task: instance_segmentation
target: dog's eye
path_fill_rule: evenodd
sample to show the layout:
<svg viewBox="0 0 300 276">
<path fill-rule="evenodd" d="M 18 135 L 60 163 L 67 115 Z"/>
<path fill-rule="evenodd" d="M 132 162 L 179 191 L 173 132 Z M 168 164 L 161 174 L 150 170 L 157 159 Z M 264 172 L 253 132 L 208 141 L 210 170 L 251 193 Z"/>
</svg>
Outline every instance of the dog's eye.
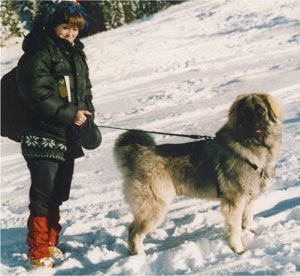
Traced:
<svg viewBox="0 0 300 276">
<path fill-rule="evenodd" d="M 266 109 L 263 107 L 262 106 L 258 106 L 256 109 L 259 114 L 261 115 L 265 115 L 266 113 Z"/>
</svg>

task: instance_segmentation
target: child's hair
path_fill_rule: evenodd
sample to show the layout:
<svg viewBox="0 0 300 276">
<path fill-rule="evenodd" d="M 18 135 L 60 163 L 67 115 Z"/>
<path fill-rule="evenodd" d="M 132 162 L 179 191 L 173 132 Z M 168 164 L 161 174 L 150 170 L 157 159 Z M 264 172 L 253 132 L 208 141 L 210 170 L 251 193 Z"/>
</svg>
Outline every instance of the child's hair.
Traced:
<svg viewBox="0 0 300 276">
<path fill-rule="evenodd" d="M 52 26 L 53 28 L 61 24 L 67 24 L 72 27 L 76 27 L 82 30 L 85 28 L 85 20 L 83 16 L 80 12 L 71 13 L 68 8 L 57 8 L 53 15 L 52 24 Z"/>
</svg>

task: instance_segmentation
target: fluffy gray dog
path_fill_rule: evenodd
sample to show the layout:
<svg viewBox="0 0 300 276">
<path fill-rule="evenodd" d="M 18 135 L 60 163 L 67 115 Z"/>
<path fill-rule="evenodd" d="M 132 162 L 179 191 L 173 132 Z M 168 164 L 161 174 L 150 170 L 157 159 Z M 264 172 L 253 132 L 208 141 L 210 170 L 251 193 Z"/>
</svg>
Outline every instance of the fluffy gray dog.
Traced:
<svg viewBox="0 0 300 276">
<path fill-rule="evenodd" d="M 242 228 L 252 230 L 253 214 L 252 209 L 253 201 L 266 190 L 267 186 L 274 177 L 276 162 L 281 142 L 281 132 L 282 110 L 280 105 L 270 95 L 262 93 L 239 95 L 230 108 L 227 123 L 216 133 L 216 137 L 212 140 L 178 144 L 170 144 L 156 145 L 152 137 L 147 134 L 135 131 L 129 131 L 121 135 L 115 143 L 114 154 L 118 166 L 124 177 L 124 195 L 134 218 L 129 227 L 129 249 L 132 254 L 143 254 L 143 240 L 146 234 L 153 230 L 161 223 L 169 209 L 172 202 L 176 196 L 185 196 L 193 198 L 220 200 L 222 212 L 224 216 L 229 244 L 234 252 L 241 254 L 246 250 L 241 239 Z"/>
</svg>

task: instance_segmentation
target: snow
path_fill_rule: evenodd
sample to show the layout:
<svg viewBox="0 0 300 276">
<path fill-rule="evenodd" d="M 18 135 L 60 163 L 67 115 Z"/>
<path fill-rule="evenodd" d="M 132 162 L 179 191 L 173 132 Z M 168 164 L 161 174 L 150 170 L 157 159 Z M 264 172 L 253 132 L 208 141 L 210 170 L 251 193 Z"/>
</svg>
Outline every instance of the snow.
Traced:
<svg viewBox="0 0 300 276">
<path fill-rule="evenodd" d="M 26 223 L 29 215 L 28 200 L 30 177 L 18 144 L 1 137 L 1 275 L 148 275 L 169 274 L 242 275 L 257 274 L 300 275 L 300 83 L 300 2 L 291 0 L 242 1 L 205 0 L 187 2 L 170 8 L 144 20 L 84 39 L 93 86 L 94 102 L 97 110 L 96 121 L 101 125 L 188 134 L 212 135 L 225 123 L 228 108 L 238 94 L 253 92 L 268 92 L 282 103 L 284 112 L 282 148 L 273 185 L 255 203 L 255 233 L 243 232 L 243 238 L 248 250 L 241 256 L 233 253 L 228 245 L 218 202 L 181 198 L 176 200 L 162 225 L 144 240 L 146 256 L 129 256 L 127 248 L 127 229 L 132 217 L 122 195 L 122 178 L 111 155 L 114 141 L 122 131 L 102 128 L 103 140 L 101 147 L 93 151 L 85 151 L 85 157 L 77 160 L 70 198 L 61 208 L 61 221 L 63 228 L 60 239 L 60 248 L 66 252 L 63 258 L 58 260 L 55 268 L 28 272 L 26 237 Z M 22 53 L 21 44 L 2 48 L 1 69 L 3 75 L 15 66 Z M 157 143 L 178 143 L 190 141 L 186 138 L 154 135 Z"/>
</svg>

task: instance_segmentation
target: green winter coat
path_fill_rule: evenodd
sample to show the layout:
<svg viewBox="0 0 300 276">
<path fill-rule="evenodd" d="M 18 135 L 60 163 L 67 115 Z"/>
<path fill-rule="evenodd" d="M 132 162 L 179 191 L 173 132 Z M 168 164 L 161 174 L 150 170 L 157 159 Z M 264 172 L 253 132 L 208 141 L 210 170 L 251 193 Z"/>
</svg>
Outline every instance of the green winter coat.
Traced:
<svg viewBox="0 0 300 276">
<path fill-rule="evenodd" d="M 24 54 L 19 61 L 17 69 L 17 83 L 20 94 L 28 108 L 25 125 L 21 132 L 22 136 L 22 152 L 25 158 L 48 158 L 60 160 L 65 160 L 66 156 L 70 155 L 75 158 L 83 155 L 79 140 L 79 129 L 73 124 L 78 110 L 88 110 L 94 114 L 94 108 L 92 102 L 91 84 L 89 78 L 88 67 L 86 61 L 86 57 L 83 51 L 83 45 L 77 38 L 73 46 L 66 40 L 57 37 L 54 31 L 31 32 L 24 40 L 23 45 Z M 66 90 L 66 85 L 64 76 L 69 76 L 71 91 L 71 102 L 68 102 Z"/>
</svg>

